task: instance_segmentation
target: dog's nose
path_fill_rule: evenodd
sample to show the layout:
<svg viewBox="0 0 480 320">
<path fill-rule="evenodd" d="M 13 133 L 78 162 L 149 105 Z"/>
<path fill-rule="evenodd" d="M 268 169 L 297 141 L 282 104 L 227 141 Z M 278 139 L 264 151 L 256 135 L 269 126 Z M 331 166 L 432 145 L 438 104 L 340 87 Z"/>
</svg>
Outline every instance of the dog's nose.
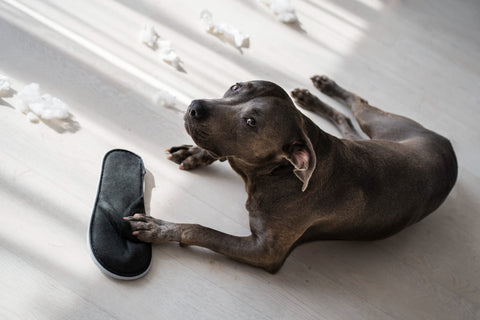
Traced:
<svg viewBox="0 0 480 320">
<path fill-rule="evenodd" d="M 188 115 L 193 119 L 197 120 L 201 120 L 205 118 L 207 114 L 207 111 L 205 106 L 205 102 L 202 100 L 193 100 L 190 105 L 187 111 Z"/>
</svg>

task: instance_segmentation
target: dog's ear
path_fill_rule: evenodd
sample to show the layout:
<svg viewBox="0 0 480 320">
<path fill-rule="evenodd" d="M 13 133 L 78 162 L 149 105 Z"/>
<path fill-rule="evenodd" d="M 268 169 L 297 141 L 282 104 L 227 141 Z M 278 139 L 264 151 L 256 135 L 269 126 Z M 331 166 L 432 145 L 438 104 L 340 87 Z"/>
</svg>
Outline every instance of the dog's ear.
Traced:
<svg viewBox="0 0 480 320">
<path fill-rule="evenodd" d="M 294 172 L 297 177 L 303 182 L 302 191 L 303 192 L 307 189 L 310 179 L 315 169 L 316 165 L 316 156 L 311 142 L 308 137 L 304 136 L 303 140 L 299 142 L 298 141 L 293 143 L 287 147 L 287 152 L 286 159 L 291 162 L 294 167 L 295 167 Z"/>
</svg>

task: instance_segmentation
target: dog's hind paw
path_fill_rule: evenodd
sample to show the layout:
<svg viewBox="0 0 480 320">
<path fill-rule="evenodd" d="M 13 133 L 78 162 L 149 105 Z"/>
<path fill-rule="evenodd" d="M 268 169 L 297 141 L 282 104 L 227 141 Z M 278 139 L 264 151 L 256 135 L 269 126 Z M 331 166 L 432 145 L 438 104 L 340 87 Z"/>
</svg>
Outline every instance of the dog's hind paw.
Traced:
<svg viewBox="0 0 480 320">
<path fill-rule="evenodd" d="M 310 78 L 315 87 L 323 93 L 329 96 L 334 96 L 338 95 L 338 85 L 332 80 L 326 76 L 324 75 L 320 76 L 316 75 Z"/>
<path fill-rule="evenodd" d="M 299 88 L 292 90 L 291 95 L 297 105 L 305 109 L 309 110 L 313 110 L 313 106 L 316 102 L 317 98 L 306 89 L 297 89 Z"/>
</svg>

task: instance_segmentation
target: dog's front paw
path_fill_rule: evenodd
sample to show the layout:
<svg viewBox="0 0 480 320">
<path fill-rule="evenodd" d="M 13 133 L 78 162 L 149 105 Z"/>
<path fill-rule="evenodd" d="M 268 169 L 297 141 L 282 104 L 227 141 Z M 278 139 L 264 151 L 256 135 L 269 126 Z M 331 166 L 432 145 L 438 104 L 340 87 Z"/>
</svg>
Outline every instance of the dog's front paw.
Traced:
<svg viewBox="0 0 480 320">
<path fill-rule="evenodd" d="M 316 75 L 310 78 L 315 87 L 323 93 L 329 96 L 336 96 L 338 93 L 338 85 L 332 80 L 326 76 L 324 75 L 320 76 Z"/>
<path fill-rule="evenodd" d="M 167 158 L 172 161 L 180 165 L 179 168 L 183 170 L 191 170 L 201 166 L 208 165 L 216 160 L 205 150 L 201 148 L 195 146 L 187 145 L 181 145 L 183 146 L 172 147 L 166 150 L 168 154 Z"/>
<path fill-rule="evenodd" d="M 173 240 L 175 225 L 171 223 L 160 220 L 144 214 L 136 214 L 133 216 L 125 217 L 124 219 L 129 222 L 132 230 L 132 235 L 137 237 L 141 241 L 151 243 L 160 243 Z"/>
</svg>

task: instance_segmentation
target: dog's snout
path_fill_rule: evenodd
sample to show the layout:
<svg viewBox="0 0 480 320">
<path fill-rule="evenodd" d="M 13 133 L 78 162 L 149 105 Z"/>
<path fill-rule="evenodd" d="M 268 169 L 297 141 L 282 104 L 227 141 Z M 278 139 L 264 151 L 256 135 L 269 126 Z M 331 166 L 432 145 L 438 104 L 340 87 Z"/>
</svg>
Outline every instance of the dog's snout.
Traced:
<svg viewBox="0 0 480 320">
<path fill-rule="evenodd" d="M 187 112 L 191 119 L 200 120 L 204 119 L 207 115 L 207 111 L 204 100 L 193 100 L 190 105 L 187 111 Z"/>
</svg>

